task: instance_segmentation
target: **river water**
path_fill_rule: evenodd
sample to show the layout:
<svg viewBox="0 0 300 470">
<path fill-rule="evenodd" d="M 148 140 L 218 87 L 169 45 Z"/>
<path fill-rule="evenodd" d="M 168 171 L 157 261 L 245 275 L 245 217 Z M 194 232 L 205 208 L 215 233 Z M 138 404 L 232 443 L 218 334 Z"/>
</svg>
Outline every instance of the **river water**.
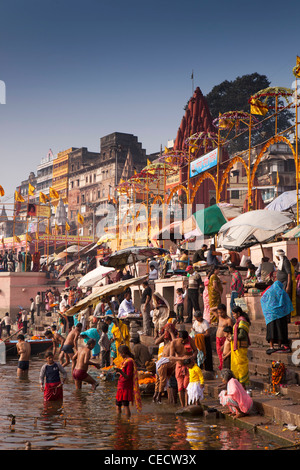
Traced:
<svg viewBox="0 0 300 470">
<path fill-rule="evenodd" d="M 38 380 L 40 369 L 45 362 L 39 358 L 31 359 L 28 381 L 16 377 L 17 359 L 9 359 L 6 365 L 0 365 L 0 450 L 24 450 L 28 441 L 32 450 L 175 450 L 246 450 L 273 449 L 275 445 L 247 430 L 240 428 L 227 420 L 220 419 L 213 422 L 204 418 L 175 416 L 175 407 L 167 404 L 157 405 L 152 403 L 151 397 L 144 397 L 142 414 L 137 414 L 134 409 L 129 420 L 124 416 L 118 417 L 115 411 L 115 383 L 101 381 L 96 391 L 92 391 L 89 385 L 84 384 L 81 391 L 76 391 L 71 379 L 64 387 L 64 403 L 59 407 L 52 403 L 45 407 Z M 100 372 L 92 368 L 91 373 L 97 378 Z M 12 419 L 10 415 L 15 416 L 15 425 L 11 426 Z M 70 365 L 67 369 L 69 379 L 71 376 Z"/>
</svg>

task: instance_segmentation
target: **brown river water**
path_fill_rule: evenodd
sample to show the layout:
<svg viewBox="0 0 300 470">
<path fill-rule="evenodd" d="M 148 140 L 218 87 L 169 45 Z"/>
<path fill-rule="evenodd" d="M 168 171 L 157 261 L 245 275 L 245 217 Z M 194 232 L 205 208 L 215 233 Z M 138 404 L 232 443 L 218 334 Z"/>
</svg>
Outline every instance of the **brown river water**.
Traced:
<svg viewBox="0 0 300 470">
<path fill-rule="evenodd" d="M 276 448 L 275 444 L 270 442 L 248 430 L 243 429 L 228 420 L 220 419 L 213 421 L 198 417 L 189 418 L 175 415 L 176 407 L 167 404 L 153 405 L 151 397 L 143 397 L 143 411 L 138 415 L 133 408 L 129 421 L 125 416 L 117 417 L 115 410 L 116 383 L 101 381 L 99 387 L 94 391 L 85 383 L 81 391 L 76 391 L 71 379 L 64 387 L 64 402 L 59 408 L 52 403 L 45 407 L 38 380 L 40 369 L 44 363 L 43 359 L 33 357 L 31 361 L 28 381 L 16 377 L 17 359 L 8 359 L 6 365 L 0 365 L 0 450 L 24 450 L 28 441 L 32 450 L 152 450 L 262 450 Z M 95 378 L 99 377 L 99 371 L 93 368 L 89 371 Z M 11 415 L 15 416 L 15 425 L 11 426 Z M 67 369 L 69 379 L 71 376 L 70 365 Z"/>
</svg>

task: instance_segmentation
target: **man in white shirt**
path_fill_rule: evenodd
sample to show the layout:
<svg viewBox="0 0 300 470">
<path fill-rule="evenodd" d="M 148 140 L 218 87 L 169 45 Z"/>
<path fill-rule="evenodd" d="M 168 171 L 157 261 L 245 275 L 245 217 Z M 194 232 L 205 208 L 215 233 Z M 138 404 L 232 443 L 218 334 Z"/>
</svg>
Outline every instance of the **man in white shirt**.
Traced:
<svg viewBox="0 0 300 470">
<path fill-rule="evenodd" d="M 150 270 L 148 278 L 150 280 L 157 280 L 158 278 L 158 272 L 154 265 L 150 265 Z"/>
<path fill-rule="evenodd" d="M 31 298 L 30 301 L 31 303 L 30 308 L 31 320 L 31 324 L 34 324 L 34 317 L 35 307 L 35 303 L 33 298 Z"/>
<path fill-rule="evenodd" d="M 131 293 L 130 291 L 126 291 L 125 294 L 124 299 L 121 303 L 118 312 L 118 318 L 125 318 L 130 314 L 135 313 L 135 308 L 132 302 L 131 297 Z"/>
<path fill-rule="evenodd" d="M 35 298 L 35 302 L 36 308 L 37 316 L 40 316 L 40 311 L 41 301 L 40 292 L 37 292 L 37 294 Z"/>
<path fill-rule="evenodd" d="M 24 335 L 27 333 L 28 317 L 27 311 L 24 309 L 22 310 L 21 319 L 23 327 L 23 331 Z"/>
<path fill-rule="evenodd" d="M 61 300 L 59 308 L 61 313 L 65 313 L 63 312 L 65 311 L 68 304 L 68 296 L 66 295 L 65 294 L 62 300 Z"/>
<path fill-rule="evenodd" d="M 3 321 L 5 325 L 7 336 L 8 337 L 10 336 L 10 332 L 12 323 L 12 321 L 10 317 L 8 312 L 6 312 L 5 317 L 4 315 Z"/>
</svg>

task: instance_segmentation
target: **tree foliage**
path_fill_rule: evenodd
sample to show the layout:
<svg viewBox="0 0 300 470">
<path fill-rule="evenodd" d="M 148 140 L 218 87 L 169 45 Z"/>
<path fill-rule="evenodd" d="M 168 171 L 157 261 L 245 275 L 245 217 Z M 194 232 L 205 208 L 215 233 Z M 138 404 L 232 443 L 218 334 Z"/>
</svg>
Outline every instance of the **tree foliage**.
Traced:
<svg viewBox="0 0 300 470">
<path fill-rule="evenodd" d="M 213 119 L 217 118 L 219 115 L 229 111 L 242 111 L 250 113 L 250 109 L 249 98 L 257 92 L 270 86 L 270 82 L 266 76 L 257 73 L 253 73 L 239 77 L 232 81 L 225 80 L 218 85 L 214 86 L 212 90 L 205 96 Z M 260 129 L 252 131 L 252 145 L 256 145 L 265 141 L 272 137 L 275 132 L 275 117 L 265 120 Z M 292 112 L 288 110 L 284 110 L 278 114 L 278 133 L 289 127 L 290 127 L 293 116 Z M 245 150 L 248 145 L 248 133 L 244 133 L 244 135 L 231 142 L 228 151 L 235 152 Z M 254 116 L 260 120 L 262 120 L 275 112 L 271 107 L 266 116 Z M 274 106 L 274 98 L 268 100 L 268 105 Z M 278 103 L 282 106 L 282 101 Z"/>
</svg>

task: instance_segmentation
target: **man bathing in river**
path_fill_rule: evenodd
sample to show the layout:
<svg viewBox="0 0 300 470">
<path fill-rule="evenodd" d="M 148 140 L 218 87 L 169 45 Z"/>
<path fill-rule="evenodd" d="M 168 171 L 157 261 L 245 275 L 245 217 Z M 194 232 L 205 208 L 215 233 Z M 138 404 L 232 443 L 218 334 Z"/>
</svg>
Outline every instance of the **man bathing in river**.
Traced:
<svg viewBox="0 0 300 470">
<path fill-rule="evenodd" d="M 29 366 L 29 362 L 31 354 L 31 347 L 29 343 L 25 341 L 25 338 L 23 334 L 19 334 L 17 337 L 18 341 L 17 345 L 16 345 L 19 358 L 17 370 L 17 376 L 21 378 L 27 378 L 28 376 Z"/>
<path fill-rule="evenodd" d="M 193 338 L 191 338 L 186 330 L 180 330 L 179 333 L 179 338 L 174 339 L 171 344 L 170 350 L 170 354 L 169 358 L 176 361 L 175 375 L 177 380 L 179 398 L 182 407 L 187 406 L 188 399 L 187 392 L 187 387 L 189 383 L 189 371 L 188 367 L 184 365 L 183 360 L 190 358 L 196 359 L 198 351 Z"/>
<path fill-rule="evenodd" d="M 53 343 L 50 349 L 52 350 L 53 355 L 54 357 L 58 348 L 58 353 L 60 356 L 61 351 L 65 341 L 65 337 L 64 339 L 54 328 L 56 327 L 52 327 L 52 332 L 51 330 L 47 330 L 45 333 L 45 337 L 48 339 L 52 340 L 52 344 Z"/>
<path fill-rule="evenodd" d="M 61 350 L 61 352 L 59 356 L 59 359 L 63 367 L 65 367 L 69 364 L 73 357 L 75 352 L 78 350 L 78 339 L 79 339 L 82 328 L 82 324 L 81 323 L 77 323 L 76 327 L 71 330 L 68 335 Z M 65 355 L 66 359 L 63 363 L 63 358 Z"/>
<path fill-rule="evenodd" d="M 91 356 L 91 352 L 94 347 L 96 343 L 95 339 L 89 339 L 84 347 L 75 353 L 72 359 L 72 374 L 75 381 L 75 386 L 77 390 L 82 388 L 82 382 L 86 382 L 92 385 L 92 389 L 95 390 L 98 385 L 99 385 L 87 372 L 89 365 L 93 365 L 98 369 L 100 369 L 100 364 L 96 362 L 90 360 Z"/>
</svg>

